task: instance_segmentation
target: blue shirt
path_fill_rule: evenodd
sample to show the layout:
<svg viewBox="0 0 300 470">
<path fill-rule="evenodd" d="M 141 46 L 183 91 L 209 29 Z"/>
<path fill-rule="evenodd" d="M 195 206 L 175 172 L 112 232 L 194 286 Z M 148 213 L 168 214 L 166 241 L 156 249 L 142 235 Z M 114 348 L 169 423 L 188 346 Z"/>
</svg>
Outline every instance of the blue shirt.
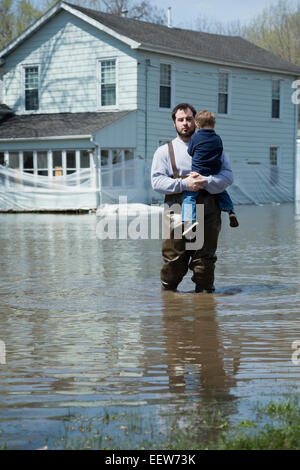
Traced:
<svg viewBox="0 0 300 470">
<path fill-rule="evenodd" d="M 222 165 L 223 144 L 219 135 L 217 135 L 214 129 L 199 129 L 191 138 L 188 149 L 189 156 L 192 156 L 192 170 L 204 176 L 213 175 L 219 173 Z"/>
<path fill-rule="evenodd" d="M 163 194 L 171 194 L 180 193 L 188 189 L 186 179 L 179 178 L 173 179 L 173 172 L 167 143 L 158 148 L 155 153 L 153 159 L 151 171 L 152 188 L 156 191 Z M 207 176 L 203 186 L 210 194 L 217 194 L 223 192 L 227 187 L 233 183 L 233 173 L 227 156 L 223 153 L 221 160 L 222 164 L 221 170 L 218 174 Z M 189 144 L 182 141 L 180 138 L 177 137 L 172 141 L 175 155 L 175 160 L 179 175 L 187 175 L 190 173 L 192 160 L 191 156 L 187 152 Z"/>
</svg>

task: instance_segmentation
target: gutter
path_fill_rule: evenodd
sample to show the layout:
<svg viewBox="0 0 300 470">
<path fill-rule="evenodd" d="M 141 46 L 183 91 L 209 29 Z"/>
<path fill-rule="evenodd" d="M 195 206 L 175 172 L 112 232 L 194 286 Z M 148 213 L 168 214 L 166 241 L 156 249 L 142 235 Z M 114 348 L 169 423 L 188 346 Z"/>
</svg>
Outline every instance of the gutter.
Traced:
<svg viewBox="0 0 300 470">
<path fill-rule="evenodd" d="M 267 67 L 251 64 L 229 61 L 231 60 L 213 59 L 206 57 L 201 57 L 187 54 L 186 52 L 181 52 L 169 50 L 168 48 L 155 48 L 148 46 L 140 45 L 138 49 L 149 52 L 158 53 L 167 55 L 191 60 L 199 62 L 204 62 L 224 66 L 228 66 L 238 68 L 247 69 L 265 72 L 282 74 L 292 76 L 300 76 L 300 67 L 298 71 L 290 71 L 278 69 L 275 69 L 271 67 Z"/>
<path fill-rule="evenodd" d="M 67 140 L 76 139 L 74 140 L 83 139 L 87 139 L 89 140 L 93 137 L 90 135 L 70 135 L 68 136 L 46 136 L 42 137 L 18 138 L 5 138 L 7 139 L 0 138 L 0 142 L 19 142 L 26 141 L 24 142 L 40 141 L 51 140 L 49 141 L 63 140 Z"/>
</svg>

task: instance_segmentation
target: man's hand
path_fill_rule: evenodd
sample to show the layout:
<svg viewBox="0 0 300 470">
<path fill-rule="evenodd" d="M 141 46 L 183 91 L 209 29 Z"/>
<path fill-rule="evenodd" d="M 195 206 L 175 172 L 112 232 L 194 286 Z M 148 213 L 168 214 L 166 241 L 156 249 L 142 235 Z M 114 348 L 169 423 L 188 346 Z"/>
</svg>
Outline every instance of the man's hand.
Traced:
<svg viewBox="0 0 300 470">
<path fill-rule="evenodd" d="M 198 189 L 203 189 L 203 184 L 208 178 L 203 176 L 200 174 L 195 172 L 191 172 L 187 178 L 186 180 L 187 182 L 189 192 L 190 191 L 194 192 L 200 190 Z"/>
</svg>

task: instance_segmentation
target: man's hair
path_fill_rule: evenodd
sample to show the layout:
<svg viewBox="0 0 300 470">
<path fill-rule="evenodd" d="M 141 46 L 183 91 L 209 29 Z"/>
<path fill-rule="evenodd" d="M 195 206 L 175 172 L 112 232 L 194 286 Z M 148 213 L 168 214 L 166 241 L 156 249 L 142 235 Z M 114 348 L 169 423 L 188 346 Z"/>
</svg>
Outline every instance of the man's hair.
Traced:
<svg viewBox="0 0 300 470">
<path fill-rule="evenodd" d="M 180 110 L 184 110 L 190 109 L 192 111 L 194 118 L 196 114 L 196 112 L 195 108 L 191 105 L 187 103 L 180 103 L 182 104 L 178 104 L 172 111 L 172 118 L 175 123 L 176 115 L 177 111 Z"/>
<path fill-rule="evenodd" d="M 202 110 L 198 112 L 195 117 L 195 121 L 198 126 L 202 128 L 205 127 L 209 127 L 214 128 L 216 120 L 215 115 L 213 112 L 206 110 Z"/>
</svg>

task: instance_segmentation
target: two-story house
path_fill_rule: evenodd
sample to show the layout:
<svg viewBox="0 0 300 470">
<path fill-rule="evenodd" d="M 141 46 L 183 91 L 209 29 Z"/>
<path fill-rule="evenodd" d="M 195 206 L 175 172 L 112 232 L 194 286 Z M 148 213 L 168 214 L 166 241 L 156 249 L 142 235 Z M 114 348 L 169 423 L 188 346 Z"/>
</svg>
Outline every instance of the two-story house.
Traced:
<svg viewBox="0 0 300 470">
<path fill-rule="evenodd" d="M 290 201 L 294 200 L 297 123 L 297 110 L 291 99 L 293 91 L 292 84 L 300 74 L 300 68 L 238 37 L 231 37 L 169 27 L 98 12 L 60 1 L 0 53 L 3 103 L 0 107 L 0 166 L 0 210 L 61 209 L 94 208 L 102 202 L 118 202 L 119 195 L 126 195 L 129 202 L 150 202 L 160 197 L 151 190 L 149 170 L 155 149 L 175 136 L 171 115 L 172 107 L 181 102 L 189 102 L 199 109 L 210 109 L 216 113 L 217 121 L 216 131 L 221 135 L 235 174 L 235 183 L 229 190 L 236 203 Z"/>
</svg>

